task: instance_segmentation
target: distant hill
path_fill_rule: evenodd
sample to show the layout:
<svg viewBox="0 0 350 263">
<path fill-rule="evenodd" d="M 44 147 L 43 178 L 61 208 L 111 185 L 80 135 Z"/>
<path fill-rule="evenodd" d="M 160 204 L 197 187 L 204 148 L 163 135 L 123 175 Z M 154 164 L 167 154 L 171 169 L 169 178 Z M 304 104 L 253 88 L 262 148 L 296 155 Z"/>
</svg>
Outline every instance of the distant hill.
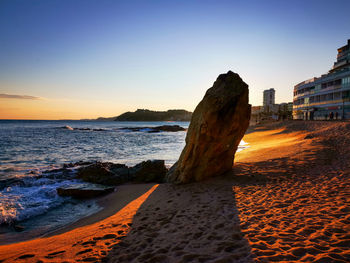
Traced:
<svg viewBox="0 0 350 263">
<path fill-rule="evenodd" d="M 179 110 L 157 111 L 153 111 L 145 109 L 139 109 L 134 112 L 128 112 L 124 113 L 119 116 L 114 118 L 115 121 L 189 121 L 191 120 L 192 112 L 189 112 L 185 110 Z M 110 118 L 102 118 L 105 119 L 112 119 Z M 101 118 L 97 119 L 100 120 Z"/>
<path fill-rule="evenodd" d="M 118 117 L 116 116 L 114 117 L 100 117 L 94 120 L 97 121 L 113 121 Z"/>
</svg>

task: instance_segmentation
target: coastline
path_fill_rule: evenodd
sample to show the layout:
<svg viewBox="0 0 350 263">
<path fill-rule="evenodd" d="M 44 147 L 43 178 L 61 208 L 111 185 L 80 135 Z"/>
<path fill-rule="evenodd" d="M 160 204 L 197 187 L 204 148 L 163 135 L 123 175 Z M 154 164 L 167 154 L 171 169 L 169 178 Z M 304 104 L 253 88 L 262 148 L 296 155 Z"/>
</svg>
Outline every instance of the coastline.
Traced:
<svg viewBox="0 0 350 263">
<path fill-rule="evenodd" d="M 102 210 L 96 213 L 86 217 L 80 219 L 68 225 L 62 227 L 44 235 L 41 237 L 49 237 L 65 233 L 75 229 L 101 221 L 113 215 L 118 212 L 124 207 L 134 200 L 148 191 L 156 184 L 152 183 L 149 183 L 147 184 L 129 184 L 121 185 L 116 187 L 116 191 L 105 196 L 100 197 L 96 200 L 98 205 L 102 207 Z"/>
<path fill-rule="evenodd" d="M 117 191 L 98 200 L 103 210 L 43 237 L 19 243 L 0 246 L 0 261 L 11 262 L 18 260 L 30 262 L 64 261 L 71 262 L 81 261 L 140 262 L 190 262 L 194 260 L 229 262 L 307 261 L 322 262 L 345 262 L 350 259 L 349 216 L 350 207 L 348 195 L 350 183 L 349 154 L 346 150 L 350 139 L 350 122 L 285 122 L 250 127 L 243 139 L 250 147 L 236 154 L 233 172 L 223 177 L 213 178 L 203 182 L 184 185 L 163 184 L 159 185 L 126 185 L 117 187 Z"/>
</svg>

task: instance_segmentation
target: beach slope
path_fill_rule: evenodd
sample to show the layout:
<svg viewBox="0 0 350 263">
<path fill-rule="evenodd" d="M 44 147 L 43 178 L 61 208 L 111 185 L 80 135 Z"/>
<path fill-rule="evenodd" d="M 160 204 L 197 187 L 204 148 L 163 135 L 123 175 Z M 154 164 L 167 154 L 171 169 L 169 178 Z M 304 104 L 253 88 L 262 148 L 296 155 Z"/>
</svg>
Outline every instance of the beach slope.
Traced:
<svg viewBox="0 0 350 263">
<path fill-rule="evenodd" d="M 250 127 L 244 138 L 250 147 L 236 154 L 233 172 L 198 183 L 181 185 L 163 184 L 146 186 L 138 191 L 133 198 L 118 210 L 113 210 L 113 202 L 105 200 L 105 206 L 110 212 L 85 224 L 78 225 L 52 236 L 9 245 L 0 246 L 0 259 L 4 262 L 100 262 L 299 262 L 350 262 L 350 153 L 349 149 L 350 137 L 350 122 L 284 122 Z M 113 198 L 114 193 L 106 198 Z"/>
</svg>

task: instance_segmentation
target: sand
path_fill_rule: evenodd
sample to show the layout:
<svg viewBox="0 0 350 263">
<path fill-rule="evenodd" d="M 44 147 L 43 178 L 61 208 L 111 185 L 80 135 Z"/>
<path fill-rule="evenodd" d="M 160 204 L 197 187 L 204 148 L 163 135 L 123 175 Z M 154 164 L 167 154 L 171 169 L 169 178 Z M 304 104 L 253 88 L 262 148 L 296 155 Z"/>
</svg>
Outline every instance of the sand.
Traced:
<svg viewBox="0 0 350 263">
<path fill-rule="evenodd" d="M 350 122 L 288 122 L 270 124 L 250 128 L 244 139 L 251 147 L 235 155 L 235 168 L 231 173 L 199 183 L 180 185 L 163 184 L 157 185 L 130 185 L 121 187 L 124 195 L 117 196 L 118 191 L 98 201 L 106 207 L 103 211 L 57 232 L 52 236 L 4 246 L 0 246 L 0 259 L 4 262 L 160 262 L 350 262 Z"/>
</svg>

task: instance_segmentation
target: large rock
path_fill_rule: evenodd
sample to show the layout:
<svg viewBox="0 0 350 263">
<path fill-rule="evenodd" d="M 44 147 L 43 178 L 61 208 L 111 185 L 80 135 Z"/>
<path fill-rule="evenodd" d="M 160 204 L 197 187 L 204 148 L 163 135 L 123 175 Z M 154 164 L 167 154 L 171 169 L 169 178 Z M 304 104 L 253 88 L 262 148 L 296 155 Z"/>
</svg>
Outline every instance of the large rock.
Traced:
<svg viewBox="0 0 350 263">
<path fill-rule="evenodd" d="M 83 167 L 78 170 L 77 177 L 87 182 L 108 185 L 118 185 L 130 181 L 129 169 L 126 165 L 122 164 L 116 164 L 105 162 L 106 163 L 97 162 L 90 165 Z"/>
<path fill-rule="evenodd" d="M 133 167 L 129 168 L 129 173 L 132 178 L 133 181 L 138 182 L 156 182 L 160 183 L 164 181 L 166 173 L 167 173 L 167 168 L 165 167 L 164 160 L 149 160 L 138 164 Z"/>
<path fill-rule="evenodd" d="M 62 187 L 57 188 L 57 191 L 58 195 L 63 196 L 69 196 L 77 198 L 90 198 L 106 194 L 114 191 L 114 187 L 109 187 L 101 185 L 86 183 L 83 183 L 79 184 L 74 184 Z"/>
<path fill-rule="evenodd" d="M 129 167 L 123 164 L 117 164 L 106 162 L 96 162 L 86 166 L 79 168 L 77 174 L 77 178 L 81 179 L 87 182 L 106 185 L 118 185 L 129 182 L 162 182 L 165 180 L 165 176 L 167 172 L 167 168 L 165 167 L 164 160 L 149 160 L 140 163 L 132 167 Z"/>
<path fill-rule="evenodd" d="M 149 127 L 126 127 L 118 129 L 120 130 L 127 130 L 135 132 L 139 132 L 141 131 L 150 133 L 165 132 L 172 132 L 185 131 L 186 129 L 178 125 L 161 125 L 163 126 Z"/>
<path fill-rule="evenodd" d="M 178 125 L 162 125 L 164 126 L 159 126 L 152 128 L 157 132 L 163 131 L 170 132 L 185 131 L 186 129 Z"/>
<path fill-rule="evenodd" d="M 229 71 L 227 74 L 221 74 L 214 83 L 212 88 L 208 89 L 204 97 L 195 110 L 193 114 L 186 138 L 186 145 L 183 150 L 178 161 L 169 171 L 167 175 L 167 181 L 177 183 L 186 183 L 194 181 L 199 181 L 206 178 L 223 174 L 231 170 L 233 165 L 234 155 L 241 140 L 249 124 L 251 107 L 248 103 L 248 85 L 242 81 L 238 74 Z"/>
</svg>

